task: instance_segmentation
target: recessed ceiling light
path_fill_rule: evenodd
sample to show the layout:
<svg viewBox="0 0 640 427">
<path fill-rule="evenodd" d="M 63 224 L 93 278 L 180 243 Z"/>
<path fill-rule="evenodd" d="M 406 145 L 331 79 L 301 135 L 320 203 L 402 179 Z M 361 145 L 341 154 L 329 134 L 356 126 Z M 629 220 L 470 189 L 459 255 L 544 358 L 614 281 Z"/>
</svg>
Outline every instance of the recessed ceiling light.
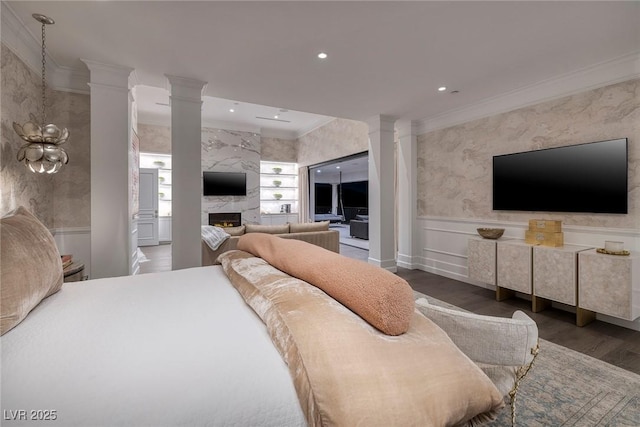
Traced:
<svg viewBox="0 0 640 427">
<path fill-rule="evenodd" d="M 438 88 L 438 92 L 439 91 L 441 92 L 446 91 L 447 87 L 446 89 L 446 86 L 442 86 Z"/>
<path fill-rule="evenodd" d="M 232 108 L 230 108 L 229 111 L 230 112 L 232 113 L 236 111 Z"/>
<path fill-rule="evenodd" d="M 275 114 L 277 115 L 274 115 L 274 118 L 277 119 L 279 118 L 279 115 Z"/>
<path fill-rule="evenodd" d="M 336 169 L 340 169 L 340 166 L 336 166 Z"/>
<path fill-rule="evenodd" d="M 321 173 L 321 169 L 320 171 L 318 168 L 317 173 Z"/>
<path fill-rule="evenodd" d="M 321 53 L 318 53 L 317 57 L 321 59 L 326 59 L 328 55 L 324 52 L 319 52 Z"/>
</svg>

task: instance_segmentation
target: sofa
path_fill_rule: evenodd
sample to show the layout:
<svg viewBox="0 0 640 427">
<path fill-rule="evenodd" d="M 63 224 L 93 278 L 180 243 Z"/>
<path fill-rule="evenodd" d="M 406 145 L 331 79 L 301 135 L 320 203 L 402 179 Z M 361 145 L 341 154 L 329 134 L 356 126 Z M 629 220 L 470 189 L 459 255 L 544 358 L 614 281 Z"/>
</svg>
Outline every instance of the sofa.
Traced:
<svg viewBox="0 0 640 427">
<path fill-rule="evenodd" d="M 356 217 L 350 221 L 350 236 L 362 239 L 367 240 L 369 239 L 368 220 L 368 215 L 356 215 Z"/>
<path fill-rule="evenodd" d="M 329 221 L 321 221 L 323 222 L 304 223 L 277 225 L 264 225 L 248 224 L 237 227 L 231 227 L 223 229 L 230 235 L 216 250 L 211 249 L 203 239 L 201 243 L 202 251 L 202 266 L 220 264 L 217 260 L 218 256 L 223 253 L 237 248 L 238 241 L 241 236 L 248 233 L 261 233 L 272 234 L 287 239 L 292 239 L 304 241 L 324 248 L 337 253 L 340 253 L 339 242 L 339 231 L 329 229 Z"/>
</svg>

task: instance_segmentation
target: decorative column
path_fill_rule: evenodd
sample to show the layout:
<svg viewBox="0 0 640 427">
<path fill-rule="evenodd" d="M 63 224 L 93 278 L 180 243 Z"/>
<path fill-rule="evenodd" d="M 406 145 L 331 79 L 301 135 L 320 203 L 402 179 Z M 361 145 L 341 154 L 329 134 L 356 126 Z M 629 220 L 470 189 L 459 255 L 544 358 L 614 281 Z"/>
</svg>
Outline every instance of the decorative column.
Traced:
<svg viewBox="0 0 640 427">
<path fill-rule="evenodd" d="M 130 271 L 133 251 L 130 235 L 131 228 L 129 179 L 130 171 L 130 154 L 131 108 L 129 94 L 129 80 L 133 68 L 109 64 L 105 64 L 89 60 L 82 60 L 90 70 L 91 142 L 91 278 L 98 278 L 129 275 Z"/>
<path fill-rule="evenodd" d="M 388 116 L 379 115 L 366 120 L 369 127 L 369 255 L 368 262 L 393 272 L 397 271 L 395 256 L 395 247 L 394 212 L 395 200 L 394 177 L 394 119 Z"/>
<path fill-rule="evenodd" d="M 206 86 L 206 82 L 175 76 L 165 75 L 170 86 L 171 120 L 172 159 L 172 270 L 201 266 L 201 199 L 202 185 L 201 156 L 201 116 L 202 94 Z"/>
<path fill-rule="evenodd" d="M 416 230 L 417 198 L 417 124 L 409 120 L 398 120 L 397 125 L 399 136 L 397 163 L 398 170 L 397 175 L 398 227 L 398 244 L 397 265 L 406 268 L 413 269 L 413 258 L 416 253 L 417 238 L 415 234 Z"/>
</svg>

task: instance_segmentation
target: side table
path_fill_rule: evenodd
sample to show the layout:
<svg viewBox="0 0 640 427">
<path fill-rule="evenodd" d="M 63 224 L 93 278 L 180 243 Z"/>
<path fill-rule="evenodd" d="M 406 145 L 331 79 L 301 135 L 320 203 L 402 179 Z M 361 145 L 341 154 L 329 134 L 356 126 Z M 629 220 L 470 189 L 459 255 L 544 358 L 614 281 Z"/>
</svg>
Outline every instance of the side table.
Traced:
<svg viewBox="0 0 640 427">
<path fill-rule="evenodd" d="M 85 267 L 83 262 L 74 262 L 63 270 L 64 282 L 71 282 L 87 280 L 88 276 L 84 275 L 84 271 Z"/>
</svg>

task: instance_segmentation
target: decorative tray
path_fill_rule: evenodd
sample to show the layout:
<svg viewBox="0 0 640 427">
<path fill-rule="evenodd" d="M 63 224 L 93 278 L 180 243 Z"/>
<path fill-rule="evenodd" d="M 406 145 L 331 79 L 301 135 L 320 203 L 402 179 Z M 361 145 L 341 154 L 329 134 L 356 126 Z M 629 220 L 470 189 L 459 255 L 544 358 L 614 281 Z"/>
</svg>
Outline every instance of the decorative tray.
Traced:
<svg viewBox="0 0 640 427">
<path fill-rule="evenodd" d="M 626 250 L 618 251 L 607 251 L 606 249 L 602 248 L 597 248 L 596 250 L 598 253 L 612 255 L 626 256 L 630 255 L 630 251 Z"/>
</svg>

